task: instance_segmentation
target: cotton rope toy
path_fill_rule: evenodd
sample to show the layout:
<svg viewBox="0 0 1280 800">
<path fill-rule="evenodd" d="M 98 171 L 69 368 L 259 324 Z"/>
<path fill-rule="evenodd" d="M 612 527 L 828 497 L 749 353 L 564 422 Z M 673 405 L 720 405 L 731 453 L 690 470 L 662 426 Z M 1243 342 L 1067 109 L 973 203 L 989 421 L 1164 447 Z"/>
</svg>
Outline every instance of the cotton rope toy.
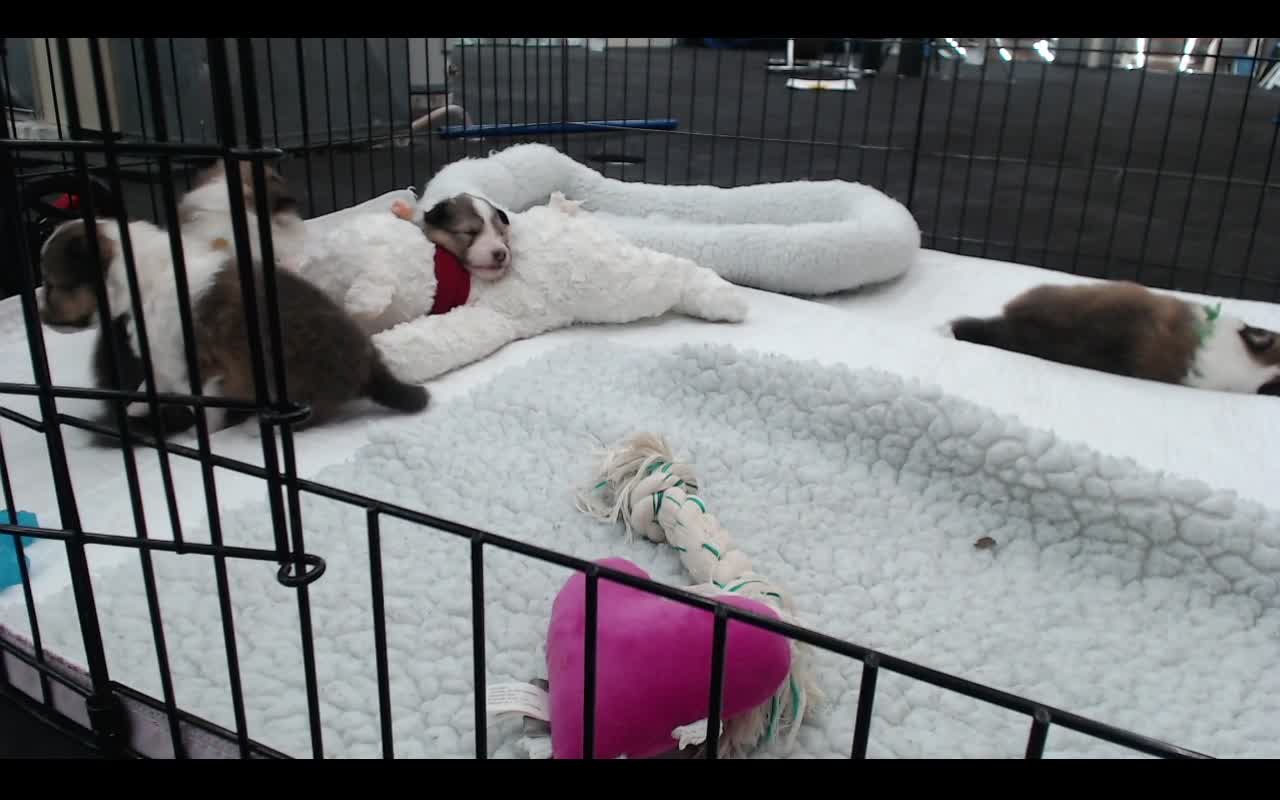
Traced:
<svg viewBox="0 0 1280 800">
<path fill-rule="evenodd" d="M 623 522 L 628 540 L 637 532 L 656 543 L 671 545 L 697 584 L 686 590 L 709 597 L 733 596 L 755 600 L 776 613 L 780 619 L 797 625 L 788 593 L 752 569 L 752 562 L 721 526 L 698 493 L 699 486 L 693 464 L 677 461 L 663 438 L 653 433 L 638 433 L 617 446 L 600 452 L 592 481 L 577 494 L 577 509 L 603 520 Z M 792 747 L 807 712 L 823 698 L 814 678 L 809 647 L 790 639 L 790 671 L 769 699 L 751 711 L 725 720 L 719 754 L 726 756 L 741 755 L 781 733 L 786 747 Z"/>
</svg>

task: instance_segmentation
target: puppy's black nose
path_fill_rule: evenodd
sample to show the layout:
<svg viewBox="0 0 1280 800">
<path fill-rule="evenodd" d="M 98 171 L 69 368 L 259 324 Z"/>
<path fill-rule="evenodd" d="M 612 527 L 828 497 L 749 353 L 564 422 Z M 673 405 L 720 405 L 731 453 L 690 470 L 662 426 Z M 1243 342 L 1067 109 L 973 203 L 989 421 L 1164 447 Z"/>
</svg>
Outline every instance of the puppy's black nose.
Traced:
<svg viewBox="0 0 1280 800">
<path fill-rule="evenodd" d="M 499 249 L 495 249 L 493 252 L 493 258 L 495 262 L 499 264 L 504 263 L 507 257 L 507 251 Z"/>
</svg>

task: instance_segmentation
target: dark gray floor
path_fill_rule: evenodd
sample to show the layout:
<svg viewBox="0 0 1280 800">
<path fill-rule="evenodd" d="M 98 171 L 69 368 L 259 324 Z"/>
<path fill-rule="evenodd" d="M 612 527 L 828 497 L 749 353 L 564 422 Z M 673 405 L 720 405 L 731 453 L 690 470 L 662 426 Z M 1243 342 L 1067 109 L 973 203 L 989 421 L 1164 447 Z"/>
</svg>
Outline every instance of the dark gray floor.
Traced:
<svg viewBox="0 0 1280 800">
<path fill-rule="evenodd" d="M 856 92 L 806 92 L 786 89 L 785 76 L 765 71 L 766 51 L 691 48 L 617 49 L 604 53 L 546 48 L 470 46 L 456 53 L 462 70 L 449 87 L 477 124 L 675 118 L 677 130 L 451 140 L 422 134 L 393 144 L 385 132 L 345 147 L 343 129 L 364 124 L 366 111 L 361 101 L 333 108 L 334 130 L 311 131 L 312 144 L 328 145 L 286 163 L 285 174 L 308 190 L 311 211 L 322 213 L 410 183 L 420 187 L 443 163 L 527 140 L 545 141 L 619 179 L 732 186 L 763 181 L 842 178 L 874 185 L 909 205 L 925 233 L 925 246 L 1096 276 L 1135 278 L 1151 285 L 1270 300 L 1280 300 L 1280 266 L 1269 256 L 1280 243 L 1278 208 L 1262 187 L 1270 182 L 1279 98 L 1222 69 L 1217 75 L 1093 69 L 991 59 L 985 68 L 944 60 L 926 76 L 898 76 L 895 58 L 889 58 L 878 76 L 860 81 Z M 605 155 L 641 160 L 642 164 L 608 166 L 592 159 Z"/>
</svg>

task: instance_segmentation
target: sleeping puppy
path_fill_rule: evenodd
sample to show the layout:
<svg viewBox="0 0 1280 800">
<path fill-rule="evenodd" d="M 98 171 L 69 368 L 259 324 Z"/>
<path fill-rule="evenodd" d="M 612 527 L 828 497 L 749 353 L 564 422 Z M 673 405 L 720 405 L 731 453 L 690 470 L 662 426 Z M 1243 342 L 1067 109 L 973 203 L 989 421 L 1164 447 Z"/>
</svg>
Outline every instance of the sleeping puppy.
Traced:
<svg viewBox="0 0 1280 800">
<path fill-rule="evenodd" d="M 307 425 L 328 421 L 345 403 L 365 396 L 392 409 L 408 412 L 420 411 L 429 402 L 425 387 L 401 383 L 387 369 L 368 335 L 338 306 L 313 285 L 286 269 L 277 273 L 279 313 L 289 397 L 312 408 Z M 248 322 L 242 304 L 238 264 L 234 255 L 202 239 L 184 239 L 183 244 L 202 394 L 253 402 L 255 394 Z M 45 286 L 40 298 L 42 321 L 52 326 L 86 327 L 97 315 L 95 275 L 103 272 L 111 311 L 124 316 L 130 354 L 137 359 L 139 351 L 118 222 L 103 220 L 88 229 L 81 219 L 59 225 L 40 252 Z M 139 292 L 143 304 L 157 391 L 186 395 L 190 390 L 168 233 L 147 221 L 129 223 Z M 253 264 L 259 310 L 266 309 L 260 265 Z M 270 396 L 275 390 L 270 349 L 265 346 Z M 137 402 L 128 409 L 132 417 L 149 412 L 146 403 Z M 210 409 L 211 429 L 220 428 L 224 413 Z M 91 247 L 96 240 L 97 258 Z"/>
<path fill-rule="evenodd" d="M 1221 313 L 1220 306 L 1208 306 L 1157 293 L 1133 282 L 1111 282 L 1073 286 L 1047 285 L 1034 288 L 1009 301 L 1001 316 L 985 319 L 961 318 L 949 325 L 955 338 L 1069 365 L 1131 377 L 1228 392 L 1280 395 L 1280 333 L 1252 326 L 1235 317 Z"/>
<path fill-rule="evenodd" d="M 465 193 L 438 202 L 423 214 L 420 223 L 428 240 L 452 253 L 473 276 L 481 280 L 496 281 L 502 278 L 511 266 L 509 219 L 506 213 L 485 199 Z M 392 206 L 393 214 L 412 222 L 414 214 L 413 207 L 402 201 L 396 201 Z"/>
</svg>

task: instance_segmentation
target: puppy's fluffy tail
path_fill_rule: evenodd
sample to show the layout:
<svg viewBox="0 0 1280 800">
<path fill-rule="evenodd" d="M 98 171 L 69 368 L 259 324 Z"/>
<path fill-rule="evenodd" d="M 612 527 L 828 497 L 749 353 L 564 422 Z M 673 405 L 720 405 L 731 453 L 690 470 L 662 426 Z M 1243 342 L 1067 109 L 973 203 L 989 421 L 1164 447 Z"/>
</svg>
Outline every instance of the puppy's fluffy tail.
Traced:
<svg viewBox="0 0 1280 800">
<path fill-rule="evenodd" d="M 380 358 L 375 360 L 369 381 L 365 388 L 366 395 L 378 403 L 392 409 L 405 412 L 417 412 L 425 408 L 429 401 L 429 394 L 424 386 L 406 383 L 396 378 Z"/>
<path fill-rule="evenodd" d="M 953 321 L 950 325 L 952 333 L 957 340 L 1008 350 L 1016 350 L 1014 332 L 1012 326 L 1008 320 L 1002 317 L 984 319 L 965 317 Z"/>
</svg>

